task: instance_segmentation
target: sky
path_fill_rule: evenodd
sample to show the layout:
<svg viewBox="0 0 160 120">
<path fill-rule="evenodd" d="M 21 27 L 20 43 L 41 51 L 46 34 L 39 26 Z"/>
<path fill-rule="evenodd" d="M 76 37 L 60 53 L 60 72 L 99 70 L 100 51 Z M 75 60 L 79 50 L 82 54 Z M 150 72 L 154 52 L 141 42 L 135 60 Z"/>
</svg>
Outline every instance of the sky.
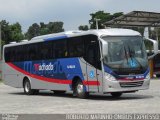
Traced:
<svg viewBox="0 0 160 120">
<path fill-rule="evenodd" d="M 91 12 L 92 13 L 94 13 L 100 10 L 107 12 L 112 14 L 116 12 L 121 12 L 128 13 L 135 10 L 139 11 L 160 12 L 160 0 L 0 0 L 0 21 L 2 20 L 6 20 L 10 23 L 12 24 L 18 22 L 22 25 L 23 32 L 27 31 L 28 27 L 34 23 L 38 23 L 42 22 L 47 23 L 51 21 L 53 22 L 57 21 L 61 21 L 64 22 L 64 29 L 67 30 L 77 30 L 79 25 L 89 25 L 88 20 L 89 22 Z"/>
</svg>

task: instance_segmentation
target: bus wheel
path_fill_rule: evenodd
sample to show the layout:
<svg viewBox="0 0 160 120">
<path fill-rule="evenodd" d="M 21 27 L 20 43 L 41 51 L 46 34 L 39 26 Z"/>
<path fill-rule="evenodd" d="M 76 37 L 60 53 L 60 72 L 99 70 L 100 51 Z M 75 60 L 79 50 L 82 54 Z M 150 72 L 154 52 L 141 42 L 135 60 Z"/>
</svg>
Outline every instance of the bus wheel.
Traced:
<svg viewBox="0 0 160 120">
<path fill-rule="evenodd" d="M 111 97 L 115 98 L 119 98 L 122 94 L 121 92 L 114 92 L 110 94 L 113 96 Z"/>
<path fill-rule="evenodd" d="M 89 94 L 87 93 L 89 92 L 85 92 L 85 89 L 83 88 L 85 88 L 83 84 L 80 80 L 78 80 L 75 86 L 74 92 L 76 96 L 83 99 L 87 98 Z"/>
<path fill-rule="evenodd" d="M 64 94 L 66 91 L 54 90 L 53 89 L 54 94 L 58 94 L 56 95 L 60 94 Z"/>
<path fill-rule="evenodd" d="M 29 80 L 27 78 L 24 82 L 23 89 L 24 87 L 24 93 L 27 95 L 31 95 L 40 93 L 39 92 L 39 90 L 35 90 L 31 89 L 31 85 Z"/>
</svg>

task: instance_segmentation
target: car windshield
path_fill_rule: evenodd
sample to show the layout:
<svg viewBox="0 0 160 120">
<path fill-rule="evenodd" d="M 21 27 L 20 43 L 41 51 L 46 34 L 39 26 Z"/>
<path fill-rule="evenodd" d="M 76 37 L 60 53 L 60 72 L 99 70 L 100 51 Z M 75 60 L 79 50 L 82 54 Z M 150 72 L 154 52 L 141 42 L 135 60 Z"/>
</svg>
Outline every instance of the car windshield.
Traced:
<svg viewBox="0 0 160 120">
<path fill-rule="evenodd" d="M 145 70 L 148 66 L 147 56 L 145 47 L 144 43 L 142 39 L 142 37 L 138 36 L 127 36 L 115 37 L 117 36 L 111 37 L 107 36 L 102 38 L 103 39 L 108 42 L 108 55 L 106 56 L 104 56 L 104 63 L 111 68 L 115 70 L 115 69 L 119 69 L 120 70 L 121 68 L 125 69 L 132 69 L 136 68 L 141 69 L 141 70 L 145 68 Z"/>
</svg>

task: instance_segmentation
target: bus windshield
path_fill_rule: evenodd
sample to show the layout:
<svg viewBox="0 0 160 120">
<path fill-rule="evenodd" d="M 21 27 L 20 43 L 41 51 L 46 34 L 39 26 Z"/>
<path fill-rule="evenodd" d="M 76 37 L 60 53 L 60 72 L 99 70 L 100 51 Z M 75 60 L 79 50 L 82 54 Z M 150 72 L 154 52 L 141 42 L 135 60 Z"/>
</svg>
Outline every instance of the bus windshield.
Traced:
<svg viewBox="0 0 160 120">
<path fill-rule="evenodd" d="M 124 74 L 128 72 L 128 73 L 130 72 L 134 73 L 134 70 L 137 74 L 137 72 L 142 73 L 148 68 L 147 57 L 146 51 L 144 43 L 142 39 L 142 37 L 138 36 L 125 36 L 121 37 L 113 36 L 108 36 L 101 38 L 108 42 L 108 55 L 106 56 L 104 56 L 104 64 L 105 64 L 111 68 L 114 69 L 112 70 L 121 74 L 125 73 Z"/>
</svg>

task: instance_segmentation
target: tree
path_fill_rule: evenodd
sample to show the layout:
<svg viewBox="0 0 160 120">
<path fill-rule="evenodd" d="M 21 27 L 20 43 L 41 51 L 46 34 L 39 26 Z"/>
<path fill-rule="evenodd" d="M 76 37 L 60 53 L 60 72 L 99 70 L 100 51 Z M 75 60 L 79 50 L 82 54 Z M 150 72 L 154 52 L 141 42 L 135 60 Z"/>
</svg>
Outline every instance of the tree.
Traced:
<svg viewBox="0 0 160 120">
<path fill-rule="evenodd" d="M 111 15 L 111 19 L 114 19 L 124 14 L 122 13 L 124 12 L 116 12 L 118 13 L 113 13 L 115 14 Z"/>
<path fill-rule="evenodd" d="M 40 25 L 36 23 L 32 24 L 32 26 L 30 26 L 26 34 L 25 35 L 27 39 L 30 39 L 36 36 L 48 34 L 62 32 L 64 31 L 63 26 L 63 22 L 50 22 L 47 24 L 46 24 L 42 22 L 40 22 Z"/>
<path fill-rule="evenodd" d="M 95 13 L 92 13 L 90 14 L 91 18 L 89 21 L 90 25 L 91 25 L 90 28 L 92 29 L 96 29 L 96 23 L 95 19 L 99 19 L 101 21 L 98 21 L 98 25 L 99 29 L 102 29 L 106 27 L 102 24 L 105 23 L 107 21 L 111 20 L 124 14 L 122 12 L 114 13 L 112 16 L 110 13 L 106 13 L 103 11 L 99 11 Z"/>
<path fill-rule="evenodd" d="M 19 42 L 20 40 L 24 39 L 24 34 L 23 36 L 21 26 L 18 22 L 12 25 L 10 25 L 11 35 L 10 35 L 12 40 Z"/>
<path fill-rule="evenodd" d="M 64 31 L 63 26 L 63 22 L 49 22 L 47 26 L 49 30 L 49 33 L 54 33 L 63 32 Z"/>
<path fill-rule="evenodd" d="M 33 23 L 35 24 L 32 24 L 32 26 L 30 26 L 27 32 L 27 34 L 26 34 L 28 39 L 30 39 L 36 36 L 40 35 L 40 27 L 37 23 Z"/>
<path fill-rule="evenodd" d="M 14 24 L 10 25 L 9 22 L 5 21 L 7 20 L 3 20 L 0 22 L 1 26 L 1 30 L 2 40 L 2 44 L 7 44 L 13 41 L 17 41 L 17 42 L 23 39 L 24 38 L 21 28 L 21 26 L 18 22 Z"/>
<path fill-rule="evenodd" d="M 50 34 L 49 33 L 49 29 L 47 28 L 47 24 L 43 23 L 45 22 L 40 22 L 40 35 Z"/>
<path fill-rule="evenodd" d="M 9 22 L 5 21 L 7 20 L 3 20 L 0 22 L 1 26 L 1 33 L 2 41 L 6 42 L 4 43 L 9 43 L 11 41 L 10 38 L 10 31 Z"/>
<path fill-rule="evenodd" d="M 85 30 L 83 31 L 89 30 L 88 25 L 80 25 L 79 28 L 79 30 Z"/>
</svg>

